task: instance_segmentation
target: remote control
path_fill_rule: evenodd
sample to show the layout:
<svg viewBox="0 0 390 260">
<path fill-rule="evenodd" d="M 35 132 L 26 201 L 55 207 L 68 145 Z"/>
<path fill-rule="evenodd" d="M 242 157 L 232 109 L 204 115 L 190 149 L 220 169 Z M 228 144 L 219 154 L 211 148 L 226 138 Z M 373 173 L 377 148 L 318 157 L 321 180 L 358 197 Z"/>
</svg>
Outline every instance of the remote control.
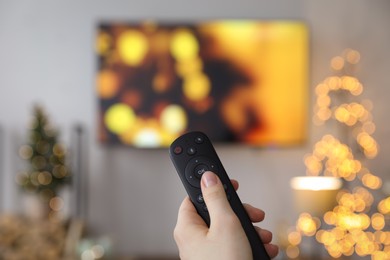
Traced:
<svg viewBox="0 0 390 260">
<path fill-rule="evenodd" d="M 170 145 L 170 157 L 188 194 L 198 213 L 209 227 L 210 219 L 206 205 L 201 192 L 200 181 L 203 173 L 207 171 L 212 171 L 219 177 L 224 186 L 227 197 L 232 208 L 239 219 L 249 241 L 252 250 L 253 260 L 259 260 L 270 259 L 259 236 L 256 231 L 230 180 L 209 138 L 203 132 L 190 132 L 179 137 Z"/>
</svg>

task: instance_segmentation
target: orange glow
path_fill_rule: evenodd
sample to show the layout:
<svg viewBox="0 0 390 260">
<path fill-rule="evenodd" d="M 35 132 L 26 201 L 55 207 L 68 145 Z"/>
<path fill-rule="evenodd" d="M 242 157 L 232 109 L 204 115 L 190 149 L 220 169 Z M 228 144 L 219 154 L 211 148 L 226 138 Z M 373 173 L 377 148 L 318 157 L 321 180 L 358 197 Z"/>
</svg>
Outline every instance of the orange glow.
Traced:
<svg viewBox="0 0 390 260">
<path fill-rule="evenodd" d="M 119 80 L 114 72 L 106 70 L 103 70 L 105 71 L 101 71 L 98 75 L 97 82 L 97 91 L 99 96 L 103 99 L 113 98 L 116 95 L 119 88 Z"/>
<path fill-rule="evenodd" d="M 139 146 L 139 140 L 155 140 L 160 145 L 169 143 L 182 132 L 196 130 L 203 126 L 218 122 L 218 128 L 209 127 L 211 133 L 204 131 L 216 142 L 239 142 L 253 145 L 268 146 L 286 146 L 299 144 L 305 140 L 307 134 L 308 86 L 307 74 L 308 66 L 308 32 L 305 23 L 288 21 L 264 22 L 251 20 L 212 21 L 189 24 L 162 24 L 153 22 L 124 24 L 104 24 L 100 27 L 97 39 L 99 62 L 99 73 L 97 77 L 97 90 L 101 103 L 102 128 L 100 135 L 105 137 L 104 141 L 122 142 L 126 144 Z M 177 105 L 185 111 L 186 116 L 180 116 L 180 124 L 172 120 L 160 120 L 161 113 L 154 113 L 169 105 Z M 331 110 L 323 110 L 319 115 L 322 119 L 331 116 Z M 329 97 L 325 96 L 320 100 L 322 106 L 329 105 Z M 127 109 L 112 110 L 117 104 L 127 106 Z"/>
</svg>

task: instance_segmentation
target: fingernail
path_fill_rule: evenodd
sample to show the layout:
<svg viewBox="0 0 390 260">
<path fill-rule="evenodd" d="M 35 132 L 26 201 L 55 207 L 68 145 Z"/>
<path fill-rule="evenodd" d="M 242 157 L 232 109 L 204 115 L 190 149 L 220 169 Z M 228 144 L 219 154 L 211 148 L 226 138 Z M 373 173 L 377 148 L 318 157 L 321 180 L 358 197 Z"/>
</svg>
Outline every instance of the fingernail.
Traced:
<svg viewBox="0 0 390 260">
<path fill-rule="evenodd" d="M 206 187 L 210 187 L 215 185 L 216 183 L 217 185 L 217 178 L 215 174 L 211 172 L 207 171 L 209 172 L 205 172 L 202 177 L 202 181 L 205 186 Z"/>
</svg>

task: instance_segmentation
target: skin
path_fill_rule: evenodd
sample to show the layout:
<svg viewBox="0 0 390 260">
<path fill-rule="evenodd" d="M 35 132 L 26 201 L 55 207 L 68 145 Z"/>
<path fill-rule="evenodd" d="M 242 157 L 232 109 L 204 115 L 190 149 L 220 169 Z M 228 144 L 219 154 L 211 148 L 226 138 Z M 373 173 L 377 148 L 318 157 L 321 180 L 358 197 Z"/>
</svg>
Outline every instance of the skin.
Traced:
<svg viewBox="0 0 390 260">
<path fill-rule="evenodd" d="M 197 213 L 195 208 L 188 197 L 184 199 L 179 209 L 177 222 L 174 231 L 174 238 L 178 247 L 181 260 L 252 260 L 252 255 L 250 246 L 244 231 L 242 228 L 239 220 L 231 208 L 228 201 L 222 184 L 217 175 L 211 172 L 207 172 L 203 174 L 201 181 L 201 187 L 204 199 L 207 205 L 211 221 L 209 228 Z M 264 243 L 268 255 L 273 259 L 278 253 L 278 246 L 271 244 L 272 234 L 270 231 L 254 226 Z M 243 204 L 252 222 L 257 223 L 264 220 L 265 212 L 248 204 Z M 232 179 L 232 183 L 236 190 L 238 189 L 238 182 Z"/>
</svg>

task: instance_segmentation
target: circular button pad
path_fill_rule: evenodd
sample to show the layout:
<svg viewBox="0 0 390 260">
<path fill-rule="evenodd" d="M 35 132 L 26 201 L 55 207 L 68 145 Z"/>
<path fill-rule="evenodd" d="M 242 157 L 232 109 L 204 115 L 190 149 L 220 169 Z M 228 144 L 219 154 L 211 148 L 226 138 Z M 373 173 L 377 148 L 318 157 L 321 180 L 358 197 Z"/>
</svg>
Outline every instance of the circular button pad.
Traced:
<svg viewBox="0 0 390 260">
<path fill-rule="evenodd" d="M 217 173 L 218 170 L 216 164 L 208 158 L 203 156 L 198 156 L 200 157 L 196 157 L 189 161 L 185 169 L 185 175 L 187 180 L 190 184 L 192 186 L 198 188 L 200 188 L 200 180 L 203 173 L 207 171 L 211 171 L 215 173 Z"/>
</svg>

